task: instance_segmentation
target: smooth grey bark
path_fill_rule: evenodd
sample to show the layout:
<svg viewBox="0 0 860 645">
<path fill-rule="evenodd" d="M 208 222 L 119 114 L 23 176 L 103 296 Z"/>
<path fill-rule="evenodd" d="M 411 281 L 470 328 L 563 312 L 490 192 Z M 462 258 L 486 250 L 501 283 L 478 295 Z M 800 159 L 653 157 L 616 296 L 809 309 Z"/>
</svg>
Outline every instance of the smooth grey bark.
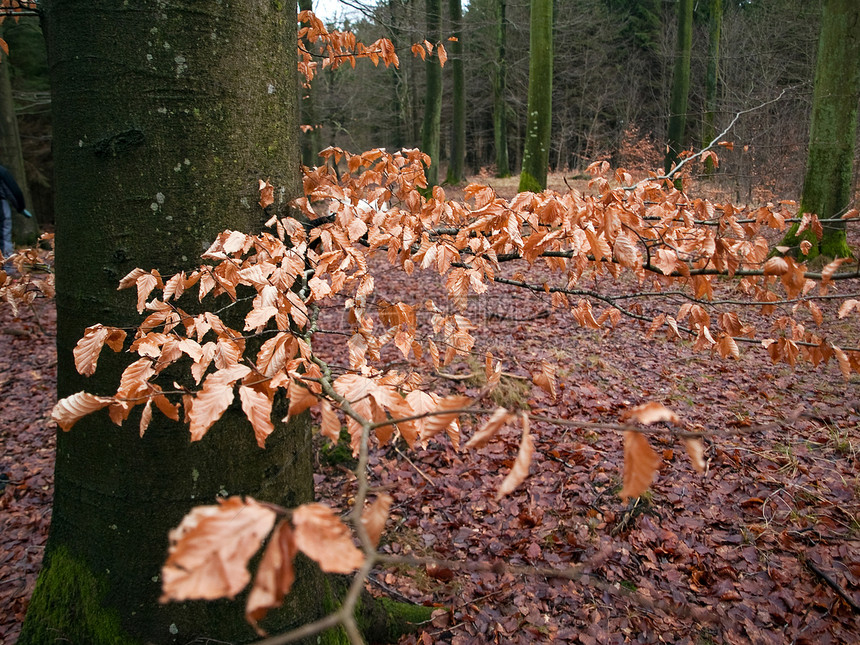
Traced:
<svg viewBox="0 0 860 645">
<path fill-rule="evenodd" d="M 258 206 L 257 180 L 262 177 L 285 189 L 288 198 L 300 195 L 295 6 L 261 0 L 200 0 L 166 5 L 158 0 L 141 0 L 125 5 L 109 0 L 45 0 L 41 5 L 48 46 L 53 100 L 56 206 L 56 249 L 58 392 L 60 398 L 81 390 L 104 394 L 114 392 L 127 355 L 104 352 L 96 376 L 85 380 L 74 369 L 72 349 L 86 327 L 97 322 L 123 327 L 138 324 L 133 292 L 116 290 L 117 280 L 134 267 L 158 268 L 164 276 L 192 266 L 217 233 L 226 228 L 252 232 L 260 229 L 265 216 Z M 194 505 L 214 503 L 219 495 L 243 494 L 289 506 L 312 500 L 310 428 L 303 419 L 278 428 L 265 451 L 256 446 L 248 421 L 232 408 L 202 441 L 191 444 L 187 428 L 157 414 L 143 438 L 138 437 L 139 412 L 118 428 L 102 412 L 84 418 L 70 432 L 58 434 L 54 510 L 45 560 L 19 643 L 41 645 L 61 640 L 78 644 L 183 643 L 206 639 L 239 643 L 256 637 L 244 620 L 242 600 L 159 604 L 161 567 L 166 555 L 169 532 Z M 316 618 L 321 612 L 322 578 L 315 567 L 303 565 L 286 607 L 267 627 L 278 630 Z M 180 306 L 194 307 L 194 296 L 180 300 Z"/>
</svg>

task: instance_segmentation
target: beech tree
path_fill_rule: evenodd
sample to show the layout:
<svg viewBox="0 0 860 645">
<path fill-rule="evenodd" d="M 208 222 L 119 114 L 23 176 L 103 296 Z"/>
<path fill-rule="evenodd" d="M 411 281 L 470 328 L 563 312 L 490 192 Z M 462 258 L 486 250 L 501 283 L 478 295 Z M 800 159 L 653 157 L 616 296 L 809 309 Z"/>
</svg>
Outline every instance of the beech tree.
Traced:
<svg viewBox="0 0 860 645">
<path fill-rule="evenodd" d="M 553 40 L 552 36 L 553 22 L 553 0 L 530 0 L 530 27 L 528 105 L 524 148 L 519 190 L 539 192 L 545 188 L 548 169 L 552 116 Z"/>
<path fill-rule="evenodd" d="M 506 52 L 507 31 L 506 0 L 494 0 L 495 16 L 495 47 L 496 57 L 493 78 L 493 124 L 495 153 L 496 175 L 501 178 L 510 176 L 510 171 L 508 155 L 507 112 L 508 108 L 506 102 L 507 71 Z"/>
<path fill-rule="evenodd" d="M 690 81 L 690 62 L 692 42 L 693 0 L 679 0 L 677 14 L 677 31 L 674 60 L 667 141 L 667 149 L 664 163 L 664 167 L 667 174 L 678 159 L 680 154 L 683 149 L 686 124 L 687 105 Z"/>
<path fill-rule="evenodd" d="M 285 199 L 300 195 L 294 6 L 267 2 L 204 2 L 165 10 L 161 2 L 143 1 L 124 7 L 106 1 L 64 2 L 46 0 L 40 3 L 49 52 L 53 101 L 57 208 L 56 269 L 58 324 L 58 391 L 64 397 L 84 387 L 74 368 L 73 348 L 84 330 L 102 319 L 119 326 L 131 324 L 132 302 L 115 284 L 134 265 L 177 271 L 198 254 L 202 242 L 227 226 L 254 232 L 262 225 L 254 184 L 261 175 L 279 183 Z M 117 428 L 98 417 L 81 424 L 79 433 L 58 437 L 54 513 L 43 568 L 19 643 L 39 645 L 61 639 L 77 643 L 186 642 L 207 636 L 244 642 L 255 634 L 225 603 L 159 605 L 161 565 L 169 531 L 195 501 L 227 493 L 254 494 L 278 503 L 309 501 L 312 495 L 307 423 L 299 419 L 282 427 L 264 452 L 244 430 L 239 415 L 228 413 L 209 443 L 192 444 L 178 426 L 170 405 L 144 436 L 134 427 Z M 322 579 L 310 574 L 299 584 L 292 611 L 281 619 L 284 626 L 319 615 Z M 96 378 L 106 386 L 126 367 L 117 360 Z M 239 348 L 239 341 L 224 340 L 217 350 L 219 364 Z"/>
<path fill-rule="evenodd" d="M 823 237 L 819 238 L 813 231 L 800 229 L 801 223 L 794 224 L 782 244 L 796 252 L 800 251 L 812 258 L 820 254 L 833 258 L 852 256 L 846 240 L 844 222 L 839 219 L 849 208 L 852 198 L 854 171 L 854 153 L 857 129 L 858 101 L 860 97 L 860 4 L 851 0 L 826 0 L 822 5 L 822 14 L 815 74 L 808 155 L 800 207 L 801 213 L 816 214 L 821 220 L 826 220 Z M 804 240 L 808 246 L 802 250 L 799 246 Z"/>
<path fill-rule="evenodd" d="M 441 44 L 441 0 L 426 0 L 426 31 L 425 46 L 427 51 L 425 64 L 426 76 L 426 83 L 423 124 L 421 134 L 421 142 L 422 148 L 429 156 L 428 179 L 431 185 L 438 184 L 442 94 L 442 75 L 440 62 L 445 64 L 441 57 L 445 51 Z M 441 47 L 434 56 L 434 48 L 437 44 Z M 424 51 L 420 56 L 425 57 Z"/>
<path fill-rule="evenodd" d="M 461 184 L 465 178 L 466 126 L 466 94 L 462 36 L 462 11 L 461 0 L 448 0 L 449 15 L 453 40 L 450 45 L 452 53 L 452 108 L 451 135 L 451 154 L 446 178 L 446 182 L 450 184 Z"/>
<path fill-rule="evenodd" d="M 715 119 L 717 91 L 719 76 L 719 60 L 720 42 L 723 10 L 722 5 L 722 0 L 710 0 L 708 17 L 709 33 L 706 77 L 705 82 L 705 108 L 702 147 L 707 146 L 713 139 L 716 133 L 715 128 Z M 709 159 L 705 163 L 706 173 L 710 175 L 714 172 L 713 160 Z"/>
</svg>

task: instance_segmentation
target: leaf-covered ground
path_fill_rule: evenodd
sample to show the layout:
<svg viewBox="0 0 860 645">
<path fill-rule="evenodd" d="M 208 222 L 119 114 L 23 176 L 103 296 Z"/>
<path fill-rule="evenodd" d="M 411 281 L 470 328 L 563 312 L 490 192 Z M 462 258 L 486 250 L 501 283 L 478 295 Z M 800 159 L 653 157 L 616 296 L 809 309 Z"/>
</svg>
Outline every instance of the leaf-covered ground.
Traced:
<svg viewBox="0 0 860 645">
<path fill-rule="evenodd" d="M 494 288 L 492 298 L 466 312 L 480 325 L 479 342 L 505 361 L 505 370 L 526 377 L 542 357 L 559 366 L 559 400 L 508 376 L 489 405 L 526 406 L 541 416 L 615 423 L 627 407 L 655 399 L 679 413 L 689 428 L 713 433 L 706 441 L 707 474 L 695 474 L 682 444 L 666 434 L 648 436 L 663 461 L 656 485 L 635 506 L 619 500 L 623 455 L 620 433 L 531 422 L 536 451 L 529 480 L 510 496 L 496 503 L 494 493 L 516 456 L 520 430 L 512 429 L 501 441 L 475 452 L 456 452 L 446 439 L 411 453 L 404 447 L 377 450 L 372 462 L 374 483 L 395 497 L 384 552 L 518 566 L 566 568 L 582 562 L 588 578 L 574 582 L 543 577 L 454 570 L 447 566 L 377 572 L 377 587 L 446 609 L 419 642 L 458 643 L 511 642 L 838 643 L 860 640 L 860 405 L 856 382 L 845 383 L 834 364 L 824 368 L 773 366 L 760 348 L 743 346 L 739 362 L 693 353 L 688 344 L 644 339 L 644 329 L 627 321 L 609 335 L 577 328 L 569 315 L 553 313 L 548 299 L 507 288 Z M 378 288 L 382 297 L 443 297 L 429 275 L 421 279 L 421 287 L 393 271 Z M 318 486 L 322 495 L 349 499 L 353 488 L 324 448 Z M 439 377 L 436 388 L 475 395 L 481 383 Z M 465 375 L 482 368 L 462 362 L 446 371 Z M 855 609 L 839 596 L 827 579 L 847 595 Z M 464 436 L 475 429 L 464 423 Z"/>
<path fill-rule="evenodd" d="M 647 435 L 663 461 L 656 484 L 637 504 L 623 504 L 618 497 L 623 461 L 622 438 L 617 432 L 531 422 L 536 451 L 527 482 L 498 503 L 494 493 L 516 457 L 519 433 L 515 427 L 479 451 L 457 452 L 446 438 L 414 452 L 401 443 L 373 450 L 373 483 L 396 499 L 382 546 L 384 552 L 499 566 L 491 573 L 441 565 L 374 571 L 372 590 L 440 607 L 432 624 L 407 642 L 433 643 L 630 642 L 711 643 L 848 643 L 860 641 L 860 397 L 857 380 L 844 382 L 835 364 L 823 367 L 771 365 L 764 351 L 744 345 L 738 362 L 693 353 L 688 344 L 646 339 L 638 323 L 624 322 L 610 334 L 579 329 L 569 315 L 552 310 L 548 297 L 496 286 L 488 299 L 470 301 L 467 313 L 481 328 L 475 332 L 479 345 L 503 360 L 507 374 L 486 407 L 530 408 L 533 414 L 571 420 L 616 423 L 627 407 L 655 400 L 675 410 L 690 428 L 706 431 L 706 476 L 695 474 L 681 444 L 666 434 Z M 16 319 L 0 310 L 0 474 L 9 480 L 0 496 L 0 643 L 14 643 L 36 577 L 50 518 L 54 429 L 49 419 L 55 388 L 54 315 L 49 304 L 36 305 L 44 335 L 31 312 Z M 411 279 L 376 262 L 378 296 L 418 304 L 429 298 L 448 309 L 437 275 L 418 272 Z M 319 441 L 318 497 L 346 510 L 355 489 L 348 455 Z M 482 360 L 455 362 L 432 382 L 436 391 L 475 394 L 481 387 Z M 557 366 L 560 386 L 556 401 L 525 380 L 542 358 Z M 577 581 L 508 572 L 507 567 L 566 568 L 582 564 Z M 321 335 L 315 345 L 334 365 L 345 365 L 344 335 Z M 857 323 L 843 323 L 838 330 L 846 345 L 860 346 Z M 335 306 L 322 317 L 327 328 L 344 331 L 340 310 Z M 464 439 L 475 430 L 473 422 L 463 423 Z M 768 324 L 751 317 L 761 331 Z"/>
<path fill-rule="evenodd" d="M 56 356 L 54 344 L 55 318 L 53 304 L 37 301 L 33 307 L 38 316 L 30 311 L 22 311 L 20 319 L 14 319 L 6 307 L 0 307 L 0 490 L 0 622 L 0 643 L 11 644 L 16 640 L 28 601 L 36 582 L 50 521 L 53 490 L 54 439 L 55 427 L 50 420 L 50 412 L 56 399 Z"/>
</svg>

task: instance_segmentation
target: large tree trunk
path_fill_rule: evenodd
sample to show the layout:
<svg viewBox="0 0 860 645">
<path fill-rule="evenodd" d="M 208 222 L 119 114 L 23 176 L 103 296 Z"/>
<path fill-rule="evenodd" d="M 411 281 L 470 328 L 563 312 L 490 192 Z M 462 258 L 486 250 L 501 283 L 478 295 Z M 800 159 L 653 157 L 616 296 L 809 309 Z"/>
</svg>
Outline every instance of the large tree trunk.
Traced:
<svg viewBox="0 0 860 645">
<path fill-rule="evenodd" d="M 159 268 L 165 275 L 190 266 L 221 229 L 258 230 L 263 220 L 255 181 L 261 177 L 287 188 L 288 198 L 300 192 L 295 46 L 295 5 L 264 0 L 200 0 L 166 5 L 158 0 L 137 0 L 126 5 L 110 0 L 46 0 L 41 3 L 50 58 L 56 164 L 56 236 L 58 391 L 61 398 L 83 389 L 102 394 L 115 391 L 124 355 L 103 355 L 97 375 L 85 380 L 74 371 L 72 349 L 86 327 L 98 321 L 117 326 L 134 326 L 134 293 L 116 290 L 117 280 L 134 267 Z M 187 428 L 156 416 L 142 440 L 134 416 L 118 429 L 102 414 L 91 415 L 58 437 L 54 510 L 44 565 L 19 643 L 38 645 L 62 641 L 82 645 L 140 643 L 247 642 L 255 634 L 244 622 L 242 601 L 159 604 L 161 566 L 166 556 L 168 532 L 193 505 L 213 503 L 218 495 L 245 494 L 291 507 L 312 498 L 309 424 L 297 421 L 274 432 L 265 451 L 257 447 L 248 421 L 228 412 L 201 442 L 191 444 Z M 313 620 L 321 611 L 322 578 L 316 568 L 304 567 L 288 598 L 289 608 L 277 615 L 271 629 Z"/>
<path fill-rule="evenodd" d="M 32 204 L 25 170 L 20 136 L 12 92 L 9 70 L 10 64 L 6 55 L 0 53 L 0 161 L 11 173 L 22 190 L 27 208 L 32 208 Z M 28 246 L 35 244 L 39 234 L 36 218 L 28 218 L 13 209 L 13 239 L 16 244 Z"/>
<path fill-rule="evenodd" d="M 493 114 L 496 176 L 502 178 L 510 176 L 510 167 L 508 153 L 507 120 L 507 105 L 505 100 L 507 77 L 506 51 L 507 43 L 506 0 L 495 0 L 496 36 L 496 65 L 493 80 Z"/>
<path fill-rule="evenodd" d="M 540 192 L 546 188 L 549 155 L 552 111 L 553 44 L 552 35 L 553 13 L 553 0 L 530 0 L 530 40 L 529 63 L 528 110 L 522 166 L 519 187 L 519 191 L 529 191 Z"/>
<path fill-rule="evenodd" d="M 438 181 L 438 174 L 440 146 L 440 133 L 442 90 L 442 78 L 440 62 L 434 51 L 433 55 L 427 55 L 426 62 L 426 84 L 423 125 L 422 130 L 422 151 L 431 156 L 431 164 L 427 171 L 427 178 L 429 185 L 436 185 Z M 440 0 L 426 0 L 426 39 L 435 45 L 441 41 L 441 19 Z"/>
<path fill-rule="evenodd" d="M 800 212 L 815 214 L 821 219 L 838 218 L 849 206 L 852 196 L 853 162 L 860 93 L 860 4 L 855 0 L 824 0 L 816 66 L 810 128 L 810 139 Z M 851 256 L 850 249 L 847 245 L 844 222 L 836 221 L 824 223 L 824 237 L 820 242 L 812 232 L 807 230 L 798 238 L 795 234 L 799 224 L 794 224 L 781 244 L 792 247 L 796 254 L 800 241 L 806 238 L 813 244 L 807 257 L 811 259 L 820 254 L 833 258 Z"/>
<path fill-rule="evenodd" d="M 693 0 L 680 0 L 678 7 L 678 21 L 673 74 L 667 142 L 667 150 L 664 162 L 664 170 L 668 173 L 677 162 L 683 147 L 690 80 L 690 63 L 692 39 Z"/>
<path fill-rule="evenodd" d="M 707 66 L 705 84 L 705 108 L 702 143 L 703 148 L 710 144 L 715 136 L 715 118 L 719 68 L 719 50 L 722 21 L 722 0 L 710 0 L 709 9 L 709 36 Z M 715 169 L 713 161 L 710 157 L 705 161 L 705 171 L 707 176 L 711 176 Z"/>
<path fill-rule="evenodd" d="M 453 111 L 451 129 L 451 156 L 446 178 L 447 183 L 457 185 L 463 182 L 465 178 L 466 99 L 465 94 L 465 77 L 463 55 L 462 32 L 462 13 L 461 0 L 449 0 L 449 13 L 452 36 L 457 39 L 450 44 L 452 54 L 451 58 L 453 87 L 452 96 Z"/>
</svg>

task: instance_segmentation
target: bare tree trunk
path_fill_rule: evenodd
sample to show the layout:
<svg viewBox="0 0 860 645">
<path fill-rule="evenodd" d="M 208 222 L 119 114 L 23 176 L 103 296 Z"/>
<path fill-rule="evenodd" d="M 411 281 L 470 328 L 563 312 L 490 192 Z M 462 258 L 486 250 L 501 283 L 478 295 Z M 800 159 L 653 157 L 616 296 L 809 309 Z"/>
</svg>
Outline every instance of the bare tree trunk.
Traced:
<svg viewBox="0 0 860 645">
<path fill-rule="evenodd" d="M 519 190 L 539 192 L 546 188 L 549 155 L 552 112 L 553 43 L 552 36 L 553 14 L 553 0 L 531 0 L 530 19 L 529 82 L 527 125 Z"/>
<path fill-rule="evenodd" d="M 664 170 L 668 173 L 677 162 L 683 147 L 686 122 L 686 117 L 690 78 L 690 62 L 692 37 L 693 0 L 680 0 L 678 7 L 678 21 L 673 74 L 667 142 L 667 151 L 664 162 Z"/>
<path fill-rule="evenodd" d="M 461 184 L 465 178 L 466 97 L 465 92 L 465 80 L 463 60 L 462 29 L 462 13 L 461 0 L 449 0 L 449 13 L 452 36 L 457 39 L 450 43 L 453 86 L 452 98 L 453 108 L 451 131 L 451 154 L 446 178 L 446 182 L 453 185 Z"/>
<path fill-rule="evenodd" d="M 116 289 L 118 279 L 134 267 L 157 268 L 170 275 L 197 262 L 200 252 L 224 227 L 251 232 L 261 228 L 264 215 L 257 205 L 260 176 L 287 188 L 287 197 L 300 195 L 295 6 L 256 0 L 229 3 L 212 0 L 166 5 L 158 0 L 138 0 L 125 6 L 110 0 L 46 0 L 41 3 L 49 53 L 53 103 L 55 152 L 58 393 L 61 398 L 83 389 L 104 394 L 115 390 L 125 355 L 103 356 L 97 374 L 86 381 L 75 369 L 71 351 L 87 326 L 99 321 L 122 327 L 136 324 L 134 294 Z M 191 444 L 187 428 L 157 415 L 142 439 L 134 416 L 118 429 L 102 414 L 91 415 L 57 438 L 55 505 L 45 560 L 18 644 L 25 645 L 64 642 L 97 645 L 136 643 L 247 642 L 257 637 L 244 620 L 243 600 L 160 604 L 160 569 L 167 553 L 168 533 L 195 504 L 213 503 L 218 495 L 246 494 L 290 507 L 312 499 L 310 427 L 303 419 L 278 428 L 265 451 L 257 447 L 250 427 L 237 411 L 229 411 L 202 441 Z M 320 616 L 324 580 L 315 567 L 305 564 L 288 599 L 289 606 L 268 627 L 279 630 Z"/>
<path fill-rule="evenodd" d="M 717 91 L 719 72 L 719 54 L 722 20 L 722 0 L 710 0 L 709 11 L 709 39 L 706 77 L 705 108 L 702 143 L 702 147 L 706 146 L 715 138 L 715 118 Z M 713 160 L 709 157 L 705 162 L 705 172 L 707 176 L 711 176 L 715 170 Z"/>
<path fill-rule="evenodd" d="M 853 164 L 860 93 L 860 4 L 855 0 L 824 0 L 815 75 L 810 131 L 810 139 L 800 212 L 816 214 L 822 219 L 836 218 L 848 208 L 852 197 Z M 851 251 L 847 243 L 844 222 L 827 222 L 824 226 L 824 237 L 820 242 L 809 229 L 797 238 L 796 233 L 799 224 L 795 223 L 781 244 L 797 249 L 803 239 L 809 240 L 813 245 L 807 257 L 811 259 L 820 254 L 833 258 L 851 256 Z"/>
<path fill-rule="evenodd" d="M 495 0 L 496 36 L 496 65 L 493 80 L 493 115 L 496 173 L 497 177 L 503 178 L 510 176 L 510 167 L 508 153 L 508 140 L 507 131 L 508 127 L 507 114 L 507 107 L 505 99 L 507 79 L 507 64 L 506 59 L 507 33 L 506 0 Z"/>
</svg>

